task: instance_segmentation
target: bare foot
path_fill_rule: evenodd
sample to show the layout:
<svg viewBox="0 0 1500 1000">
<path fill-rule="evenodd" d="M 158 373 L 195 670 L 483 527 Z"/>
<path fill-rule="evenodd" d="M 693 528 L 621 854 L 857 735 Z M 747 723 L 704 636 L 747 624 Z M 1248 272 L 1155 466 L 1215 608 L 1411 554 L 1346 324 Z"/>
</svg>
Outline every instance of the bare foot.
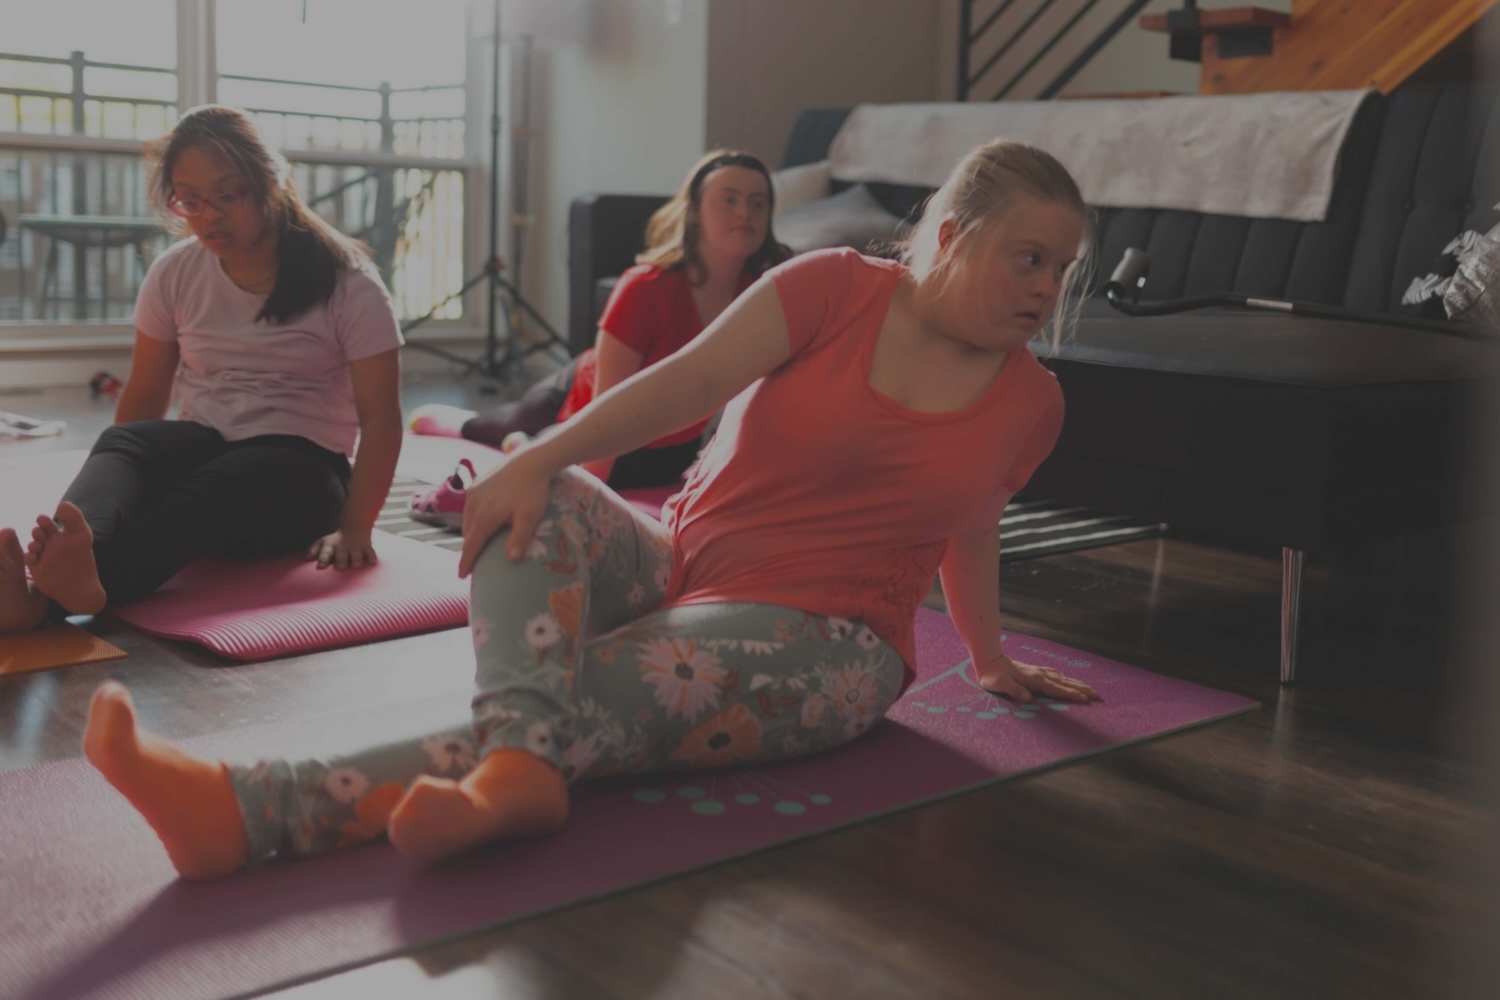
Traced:
<svg viewBox="0 0 1500 1000">
<path fill-rule="evenodd" d="M 47 597 L 37 591 L 27 579 L 23 553 L 17 534 L 12 528 L 0 529 L 0 633 L 11 633 L 29 630 L 38 627 L 45 621 L 49 602 Z"/>
<path fill-rule="evenodd" d="M 229 875 L 245 867 L 248 849 L 238 804 L 222 764 L 191 756 L 168 741 L 137 729 L 132 700 L 123 685 L 107 681 L 93 695 L 83 743 L 85 757 L 143 816 L 161 840 L 175 869 L 186 879 L 208 879 Z"/>
<path fill-rule="evenodd" d="M 92 547 L 93 535 L 80 510 L 70 502 L 62 501 L 57 509 L 55 518 L 39 517 L 27 550 L 26 563 L 30 567 L 35 588 L 56 602 L 71 614 L 96 614 L 105 608 L 107 597 L 99 578 Z"/>
<path fill-rule="evenodd" d="M 415 780 L 390 817 L 388 837 L 403 855 L 425 864 L 498 837 L 541 835 L 563 827 L 568 813 L 568 797 L 565 779 L 551 764 L 525 751 L 503 749 L 491 752 L 471 773 L 458 782 L 424 776 Z"/>
</svg>

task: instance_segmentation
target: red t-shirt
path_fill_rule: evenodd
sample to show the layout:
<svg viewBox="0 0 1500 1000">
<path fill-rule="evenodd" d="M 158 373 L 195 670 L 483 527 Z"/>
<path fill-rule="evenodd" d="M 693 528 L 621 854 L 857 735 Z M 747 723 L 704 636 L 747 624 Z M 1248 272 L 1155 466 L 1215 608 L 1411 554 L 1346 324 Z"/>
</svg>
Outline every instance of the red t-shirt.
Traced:
<svg viewBox="0 0 1500 1000">
<path fill-rule="evenodd" d="M 983 398 L 960 410 L 938 414 L 908 410 L 868 384 L 876 340 L 904 267 L 844 249 L 808 253 L 770 271 L 788 324 L 790 360 L 730 401 L 713 440 L 681 493 L 668 502 L 662 516 L 674 542 L 674 566 L 667 604 L 754 602 L 788 606 L 822 615 L 861 620 L 901 653 L 914 677 L 914 614 L 929 592 L 951 537 L 982 528 L 996 528 L 1005 505 L 1052 449 L 1062 426 L 1063 398 L 1055 378 L 1025 348 L 1012 351 Z"/>
<path fill-rule="evenodd" d="M 642 356 L 642 369 L 649 367 L 676 352 L 700 334 L 704 328 L 685 269 L 663 269 L 654 265 L 635 265 L 624 272 L 611 295 L 598 324 L 601 329 Z M 573 386 L 559 413 L 558 422 L 562 422 L 586 406 L 593 399 L 597 368 L 597 354 L 593 347 L 579 355 Z M 658 448 L 680 444 L 696 439 L 708 423 L 704 420 L 652 442 L 645 447 Z M 747 273 L 742 275 L 739 289 L 742 293 L 754 279 Z"/>
</svg>

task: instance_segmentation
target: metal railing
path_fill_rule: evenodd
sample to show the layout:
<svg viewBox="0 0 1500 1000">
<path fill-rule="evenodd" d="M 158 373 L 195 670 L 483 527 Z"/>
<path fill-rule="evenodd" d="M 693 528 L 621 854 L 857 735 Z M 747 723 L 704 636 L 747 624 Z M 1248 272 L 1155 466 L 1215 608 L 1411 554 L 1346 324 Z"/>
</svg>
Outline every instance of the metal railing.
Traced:
<svg viewBox="0 0 1500 1000">
<path fill-rule="evenodd" d="M 67 59 L 0 52 L 0 60 L 67 67 L 70 83 L 56 88 L 0 86 L 0 209 L 11 233 L 0 242 L 0 321 L 121 322 L 129 319 L 134 296 L 151 256 L 170 241 L 165 232 L 151 225 L 141 141 L 167 132 L 176 116 L 174 70 L 91 61 L 75 51 Z M 464 280 L 465 176 L 472 165 L 465 157 L 463 84 L 407 88 L 365 87 L 224 74 L 217 78 L 224 89 L 271 100 L 233 102 L 251 112 L 271 143 L 285 150 L 293 165 L 293 179 L 309 204 L 339 229 L 367 242 L 403 316 L 424 315 Z M 164 75 L 172 80 L 173 97 L 108 95 L 88 91 L 86 73 L 97 69 Z M 333 93 L 337 107 L 308 108 L 308 91 Z M 445 100 L 459 112 L 417 113 Z M 462 299 L 442 310 L 443 319 L 462 316 Z"/>
<path fill-rule="evenodd" d="M 49 134 L 61 134 L 107 136 L 128 118 L 130 127 L 122 138 L 139 138 L 163 133 L 170 127 L 176 105 L 176 70 L 168 68 L 90 61 L 82 51 L 73 51 L 68 58 L 0 52 L 0 62 L 61 66 L 69 67 L 70 85 L 66 90 L 19 87 L 0 87 L 0 131 L 32 132 L 28 125 L 46 124 L 46 129 L 34 129 Z M 86 74 L 90 69 L 154 75 L 167 78 L 171 84 L 172 96 L 124 96 L 89 93 L 85 86 Z M 148 110 L 147 124 L 142 125 L 142 110 Z M 8 115 L 3 105 L 8 97 L 10 106 Z M 109 109 L 119 109 L 113 116 Z"/>
<path fill-rule="evenodd" d="M 1117 12 L 1109 22 L 1095 29 L 1088 22 L 1101 0 L 1029 0 L 1018 5 L 1016 0 L 992 0 L 988 5 L 977 0 L 960 0 L 957 100 L 969 101 L 977 88 L 992 73 L 1006 81 L 987 99 L 997 101 L 1017 96 L 1017 88 L 1050 60 L 1068 59 L 1066 64 L 1024 99 L 1050 99 L 1056 96 L 1099 51 L 1132 21 L 1149 0 L 1110 0 Z M 975 24 L 981 7 L 989 11 Z"/>
</svg>

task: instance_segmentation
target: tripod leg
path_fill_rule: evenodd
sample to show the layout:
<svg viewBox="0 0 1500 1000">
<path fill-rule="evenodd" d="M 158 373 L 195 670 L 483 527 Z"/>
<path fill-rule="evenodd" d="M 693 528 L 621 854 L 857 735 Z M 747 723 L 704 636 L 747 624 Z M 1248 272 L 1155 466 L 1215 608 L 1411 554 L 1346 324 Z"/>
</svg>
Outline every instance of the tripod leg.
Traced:
<svg viewBox="0 0 1500 1000">
<path fill-rule="evenodd" d="M 517 329 L 518 297 L 509 283 L 497 278 L 496 287 L 492 292 L 500 297 L 497 305 L 504 323 L 506 348 L 503 360 L 498 363 L 490 361 L 494 370 L 489 374 L 496 378 L 503 378 L 503 372 L 506 366 L 513 365 L 523 388 L 529 388 L 530 384 L 529 374 L 526 368 Z"/>
</svg>

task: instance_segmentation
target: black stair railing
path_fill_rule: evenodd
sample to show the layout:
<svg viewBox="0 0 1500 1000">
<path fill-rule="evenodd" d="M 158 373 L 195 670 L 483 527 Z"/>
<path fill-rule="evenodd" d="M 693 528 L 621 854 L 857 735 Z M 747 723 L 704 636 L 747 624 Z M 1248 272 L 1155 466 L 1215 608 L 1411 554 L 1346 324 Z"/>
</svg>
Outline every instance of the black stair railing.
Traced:
<svg viewBox="0 0 1500 1000">
<path fill-rule="evenodd" d="M 986 4 L 980 0 L 961 0 L 957 98 L 962 101 L 970 101 L 979 82 L 1013 50 L 1030 56 L 989 99 L 997 101 L 1012 96 L 1017 86 L 1051 54 L 1071 51 L 1074 55 L 1062 70 L 1033 96 L 1037 99 L 1054 98 L 1100 50 L 1134 19 L 1150 0 L 1109 0 L 1120 9 L 1114 18 L 1094 35 L 1079 26 L 1102 0 L 1029 0 L 1030 11 L 1017 26 L 1001 21 L 1016 4 L 1016 0 L 993 0 L 990 10 L 976 26 L 976 15 Z M 1060 26 L 1048 34 L 1044 21 L 1049 12 L 1073 11 Z M 994 45 L 982 64 L 973 69 L 976 55 Z M 1015 10 L 1018 18 L 1026 7 Z"/>
</svg>

